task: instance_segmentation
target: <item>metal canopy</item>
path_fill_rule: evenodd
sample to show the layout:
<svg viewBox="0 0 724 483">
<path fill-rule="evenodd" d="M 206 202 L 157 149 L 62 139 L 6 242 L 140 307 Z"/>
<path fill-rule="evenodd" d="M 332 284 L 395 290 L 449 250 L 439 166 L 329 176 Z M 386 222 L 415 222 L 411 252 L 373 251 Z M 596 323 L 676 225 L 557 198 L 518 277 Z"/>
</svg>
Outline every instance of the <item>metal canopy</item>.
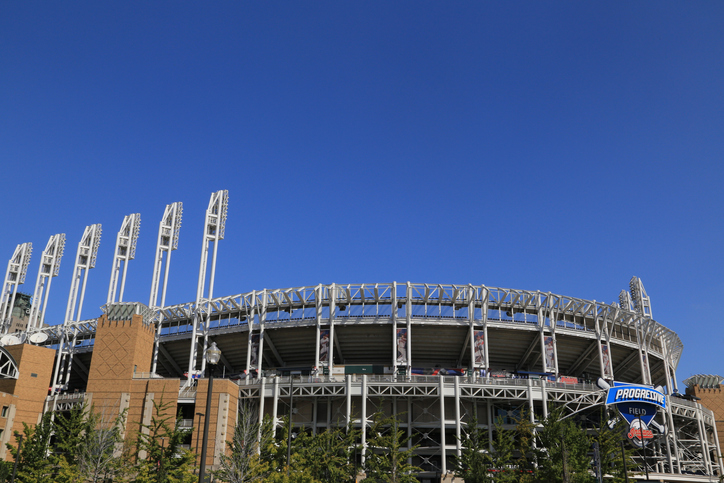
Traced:
<svg viewBox="0 0 724 483">
<path fill-rule="evenodd" d="M 9 354 L 5 348 L 0 347 L 0 378 L 5 379 L 17 379 L 19 374 L 18 367 L 16 362 L 13 357 Z"/>
</svg>

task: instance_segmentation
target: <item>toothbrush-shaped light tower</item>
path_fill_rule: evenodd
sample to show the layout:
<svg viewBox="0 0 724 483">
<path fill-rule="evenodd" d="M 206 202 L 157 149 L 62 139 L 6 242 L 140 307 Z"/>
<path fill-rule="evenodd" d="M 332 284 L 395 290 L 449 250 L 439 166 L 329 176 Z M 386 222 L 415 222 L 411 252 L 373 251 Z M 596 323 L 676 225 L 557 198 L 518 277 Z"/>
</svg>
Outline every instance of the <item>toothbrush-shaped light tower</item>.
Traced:
<svg viewBox="0 0 724 483">
<path fill-rule="evenodd" d="M 60 343 L 57 352 L 57 359 L 53 379 L 53 389 L 57 391 L 60 370 L 67 358 L 67 366 L 64 370 L 66 383 L 70 376 L 73 352 L 75 344 L 75 333 L 70 334 L 70 323 L 81 321 L 81 314 L 88 276 L 88 270 L 95 267 L 97 253 L 100 242 L 102 229 L 100 224 L 95 224 L 86 227 L 77 250 L 70 290 Z"/>
<path fill-rule="evenodd" d="M 57 234 L 50 237 L 45 249 L 42 254 L 34 291 L 29 319 L 27 328 L 27 332 L 31 332 L 36 329 L 42 328 L 44 323 L 52 278 L 56 277 L 59 273 L 60 263 L 63 255 L 66 238 L 65 234 Z"/>
<path fill-rule="evenodd" d="M 0 321 L 2 324 L 2 334 L 9 333 L 12 311 L 17 293 L 18 285 L 23 284 L 26 276 L 28 266 L 32 252 L 32 243 L 28 242 L 17 246 L 12 257 L 9 261 L 2 289 L 2 294 L 0 300 Z"/>
<path fill-rule="evenodd" d="M 191 384 L 196 368 L 198 339 L 202 333 L 204 337 L 204 344 L 203 349 L 205 354 L 208 342 L 208 327 L 210 319 L 210 301 L 213 296 L 214 281 L 218 246 L 218 242 L 224 238 L 228 204 L 228 190 L 221 190 L 212 194 L 206 214 L 200 266 L 196 300 L 194 308 L 193 325 L 189 362 L 189 370 L 187 376 L 186 387 Z M 204 298 L 205 284 L 207 273 L 209 246 L 213 242 L 213 247 L 211 267 L 209 274 L 209 284 L 208 295 Z M 205 358 L 202 358 L 201 372 L 205 369 L 206 363 Z"/>
<path fill-rule="evenodd" d="M 166 206 L 164 214 L 159 227 L 151 292 L 150 296 L 149 307 L 153 309 L 162 309 L 165 305 L 168 278 L 170 268 L 171 252 L 177 249 L 180 229 L 182 218 L 183 206 L 182 202 L 176 202 Z M 158 310 L 159 315 L 153 355 L 153 359 L 151 371 L 155 373 L 157 368 L 159 344 L 163 314 L 162 310 Z M 162 268 L 163 268 L 163 283 L 161 291 L 161 305 L 157 306 L 159 286 L 161 278 Z M 164 251 L 166 255 L 165 267 L 163 267 L 163 257 Z"/>
<path fill-rule="evenodd" d="M 128 262 L 135 258 L 136 245 L 140 229 L 141 218 L 139 213 L 125 216 L 120 230 L 117 236 L 114 254 L 113 265 L 107 300 L 108 304 L 116 302 L 116 294 L 120 269 L 123 264 L 123 270 L 119 295 L 118 302 L 122 302 L 128 266 Z"/>
</svg>

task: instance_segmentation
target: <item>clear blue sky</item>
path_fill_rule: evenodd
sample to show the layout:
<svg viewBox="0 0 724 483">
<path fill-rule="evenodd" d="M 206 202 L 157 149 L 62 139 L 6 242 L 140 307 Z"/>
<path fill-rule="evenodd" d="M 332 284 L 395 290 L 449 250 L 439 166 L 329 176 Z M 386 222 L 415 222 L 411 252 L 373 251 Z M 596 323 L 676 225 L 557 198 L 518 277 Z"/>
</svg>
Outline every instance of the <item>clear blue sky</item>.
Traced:
<svg viewBox="0 0 724 483">
<path fill-rule="evenodd" d="M 215 295 L 323 283 L 388 282 L 468 283 L 546 291 L 612 303 L 633 275 L 640 276 L 652 300 L 654 318 L 679 333 L 685 346 L 678 379 L 697 373 L 724 373 L 722 346 L 724 171 L 724 3 L 714 2 L 26 2 L 0 1 L 0 263 L 3 267 L 18 243 L 32 241 L 36 249 L 23 290 L 31 294 L 41 253 L 49 236 L 63 231 L 69 238 L 59 277 L 53 282 L 47 322 L 60 324 L 65 309 L 76 247 L 85 225 L 102 222 L 104 230 L 97 266 L 90 274 L 83 318 L 98 316 L 107 294 L 115 236 L 126 213 L 141 212 L 142 224 L 136 260 L 130 264 L 125 300 L 148 302 L 157 226 L 166 204 L 182 200 L 185 209 L 179 249 L 173 254 L 168 304 L 194 300 L 205 211 L 211 191 L 230 190 L 226 238 L 220 246 Z"/>
</svg>

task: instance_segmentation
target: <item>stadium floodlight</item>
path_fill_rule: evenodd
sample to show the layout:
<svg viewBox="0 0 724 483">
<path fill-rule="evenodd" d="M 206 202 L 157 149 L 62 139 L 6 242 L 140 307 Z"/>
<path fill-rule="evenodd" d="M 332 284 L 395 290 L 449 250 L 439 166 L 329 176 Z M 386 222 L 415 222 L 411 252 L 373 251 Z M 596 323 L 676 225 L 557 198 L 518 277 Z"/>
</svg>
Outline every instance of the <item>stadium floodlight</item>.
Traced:
<svg viewBox="0 0 724 483">
<path fill-rule="evenodd" d="M 27 331 L 42 327 L 44 323 L 52 278 L 56 277 L 59 273 L 60 264 L 64 251 L 66 235 L 62 233 L 50 237 L 45 249 L 42 254 L 34 291 L 30 315 L 27 328 Z"/>
<path fill-rule="evenodd" d="M 112 269 L 107 300 L 108 304 L 115 302 L 117 287 L 118 289 L 118 277 L 121 265 L 123 265 L 123 271 L 118 299 L 119 303 L 123 301 L 123 297 L 128 266 L 128 262 L 134 259 L 137 241 L 139 235 L 140 229 L 141 218 L 139 213 L 129 215 L 125 216 L 120 230 L 117 235 Z"/>
<path fill-rule="evenodd" d="M 189 368 L 187 376 L 186 386 L 191 386 L 193 375 L 196 371 L 196 366 L 198 339 L 203 334 L 204 340 L 203 348 L 206 350 L 208 341 L 208 327 L 210 319 L 210 301 L 213 297 L 213 293 L 218 247 L 218 242 L 224 238 L 228 206 L 228 190 L 220 190 L 211 194 L 210 200 L 206 213 L 196 300 L 194 308 L 194 317 L 191 342 L 190 347 Z M 213 242 L 212 260 L 210 271 L 208 267 L 209 246 Z M 205 282 L 208 276 L 209 281 L 208 294 L 205 294 Z M 202 358 L 201 372 L 206 368 L 206 359 Z"/>
<path fill-rule="evenodd" d="M 0 300 L 0 322 L 2 322 L 2 334 L 9 333 L 11 316 L 17 293 L 18 285 L 24 284 L 28 266 L 32 252 L 32 243 L 29 242 L 18 245 L 9 261 L 2 289 L 2 294 Z"/>
<path fill-rule="evenodd" d="M 58 388 L 61 367 L 64 366 L 66 384 L 70 376 L 73 353 L 75 349 L 75 339 L 77 332 L 70 333 L 69 327 L 71 323 L 80 321 L 82 309 L 88 278 L 88 271 L 95 267 L 102 231 L 102 224 L 94 224 L 86 227 L 78 245 L 64 322 L 58 347 L 52 385 L 55 392 Z"/>
<path fill-rule="evenodd" d="M 163 308 L 165 304 L 171 258 L 171 252 L 178 248 L 178 243 L 183 210 L 183 206 L 182 202 L 175 202 L 166 206 L 164 213 L 159 225 L 152 284 L 149 305 L 153 309 L 157 309 L 158 296 L 159 286 L 161 282 L 161 275 L 163 264 L 163 254 L 166 253 L 166 261 L 163 270 L 164 276 L 161 291 L 161 300 L 160 307 Z M 157 368 L 159 341 L 163 319 L 163 312 L 158 309 L 158 318 L 151 371 L 155 373 Z"/>
</svg>

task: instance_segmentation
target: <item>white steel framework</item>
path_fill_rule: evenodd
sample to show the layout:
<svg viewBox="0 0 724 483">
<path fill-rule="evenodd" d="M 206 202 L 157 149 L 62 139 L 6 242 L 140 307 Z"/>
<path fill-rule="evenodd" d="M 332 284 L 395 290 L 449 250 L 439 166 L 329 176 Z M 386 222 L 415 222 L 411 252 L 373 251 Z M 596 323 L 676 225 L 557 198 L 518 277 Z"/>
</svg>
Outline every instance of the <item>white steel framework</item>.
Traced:
<svg viewBox="0 0 724 483">
<path fill-rule="evenodd" d="M 32 252 L 32 243 L 29 242 L 18 245 L 15 250 L 11 259 L 9 260 L 4 280 L 0 302 L 0 320 L 2 323 L 2 334 L 8 333 L 10 326 L 10 322 L 17 292 L 18 286 L 24 283 L 28 266 Z"/>
<path fill-rule="evenodd" d="M 58 343 L 58 347 L 52 385 L 54 391 L 60 390 L 60 378 L 64 373 L 65 385 L 70 376 L 75 345 L 78 334 L 77 326 L 80 321 L 83 303 L 88 279 L 88 271 L 95 267 L 98 248 L 100 244 L 102 229 L 101 224 L 94 224 L 86 227 L 78 245 L 74 266 L 67 306 L 63 326 Z M 61 369 L 65 372 L 61 375 Z"/>
<path fill-rule="evenodd" d="M 117 235 L 107 301 L 108 304 L 116 302 L 116 294 L 118 287 L 118 279 L 120 270 L 122 265 L 123 269 L 118 297 L 118 301 L 122 303 L 128 266 L 129 261 L 135 258 L 136 245 L 140 230 L 141 217 L 139 213 L 129 215 L 125 216 L 121 227 Z"/>
<path fill-rule="evenodd" d="M 159 224 L 159 228 L 157 241 L 152 284 L 149 305 L 151 309 L 163 308 L 165 304 L 171 259 L 171 252 L 177 249 L 182 218 L 183 206 L 181 202 L 176 202 L 166 206 L 163 216 Z M 157 325 L 152 366 L 152 372 L 156 372 L 158 359 L 159 341 L 162 319 L 163 315 L 159 312 L 159 318 Z M 163 282 L 161 292 L 161 300 L 160 307 L 157 305 L 158 301 L 158 291 L 161 278 L 162 267 L 163 269 Z M 163 262 L 163 253 L 166 253 L 165 269 Z"/>
<path fill-rule="evenodd" d="M 428 473 L 446 472 L 451 456 L 460 453 L 461 424 L 474 414 L 489 427 L 498 415 L 509 422 L 525 408 L 534 422 L 548 415 L 549 405 L 561 405 L 571 418 L 589 417 L 604 401 L 604 392 L 586 381 L 593 377 L 667 386 L 669 396 L 676 387 L 676 369 L 684 347 L 676 333 L 652 319 L 651 302 L 639 278 L 634 277 L 617 302 L 611 304 L 542 292 L 464 284 L 459 285 L 400 282 L 361 284 L 330 284 L 254 291 L 231 296 L 213 297 L 218 245 L 224 237 L 229 192 L 224 190 L 212 193 L 206 214 L 196 297 L 194 302 L 165 306 L 171 251 L 177 249 L 182 210 L 181 202 L 168 205 L 159 226 L 149 309 L 143 308 L 144 322 L 158 324 L 151 377 L 177 377 L 186 379 L 177 399 L 181 403 L 194 403 L 196 390 L 192 377 L 205 369 L 203 353 L 213 336 L 224 353 L 220 364 L 239 381 L 239 396 L 256 400 L 261 414 L 270 413 L 277 424 L 290 389 L 287 374 L 307 370 L 294 384 L 295 406 L 294 426 L 322 430 L 338 421 L 352 423 L 362 429 L 363 440 L 373 412 L 407 413 L 403 426 L 419 445 L 415 458 Z M 100 237 L 100 225 L 88 226 L 78 249 L 64 324 L 38 329 L 40 345 L 59 347 L 52 387 L 56 392 L 52 407 L 69 407 L 84 397 L 58 395 L 59 390 L 83 388 L 82 373 L 87 374 L 98 320 L 80 320 L 88 269 L 93 268 Z M 668 474 L 700 471 L 710 475 L 720 474 L 713 416 L 698 404 L 672 397 L 666 411 L 659 414 L 653 427 L 667 428 L 653 445 L 653 470 Z M 120 266 L 119 247 L 135 247 L 130 231 L 125 231 L 124 245 L 117 243 L 109 299 L 113 303 Z M 384 375 L 344 375 L 345 367 L 357 364 L 384 366 Z M 464 372 L 464 376 L 445 376 L 445 367 Z M 442 375 L 419 375 L 422 368 Z M 109 303 L 108 308 L 125 305 Z"/>
<path fill-rule="evenodd" d="M 211 313 L 210 302 L 213 297 L 213 292 L 219 240 L 224 238 L 228 204 L 228 190 L 221 190 L 211 194 L 207 212 L 206 210 L 205 229 L 203 239 L 195 308 L 193 315 L 193 323 L 186 386 L 190 385 L 197 370 L 198 348 L 199 338 L 203 335 L 203 350 L 201 360 L 201 373 L 205 370 L 206 361 L 205 355 L 208 344 L 209 325 Z M 209 245 L 213 243 L 212 259 L 210 270 L 208 268 Z M 208 295 L 205 296 L 205 287 L 207 275 L 209 279 L 208 288 Z"/>
<path fill-rule="evenodd" d="M 46 311 L 52 279 L 59 275 L 60 264 L 64 251 L 66 237 L 64 233 L 51 236 L 48 241 L 45 249 L 42 254 L 33 296 L 31 310 L 28 322 L 27 331 L 29 333 L 38 328 L 42 327 L 44 323 Z"/>
</svg>

